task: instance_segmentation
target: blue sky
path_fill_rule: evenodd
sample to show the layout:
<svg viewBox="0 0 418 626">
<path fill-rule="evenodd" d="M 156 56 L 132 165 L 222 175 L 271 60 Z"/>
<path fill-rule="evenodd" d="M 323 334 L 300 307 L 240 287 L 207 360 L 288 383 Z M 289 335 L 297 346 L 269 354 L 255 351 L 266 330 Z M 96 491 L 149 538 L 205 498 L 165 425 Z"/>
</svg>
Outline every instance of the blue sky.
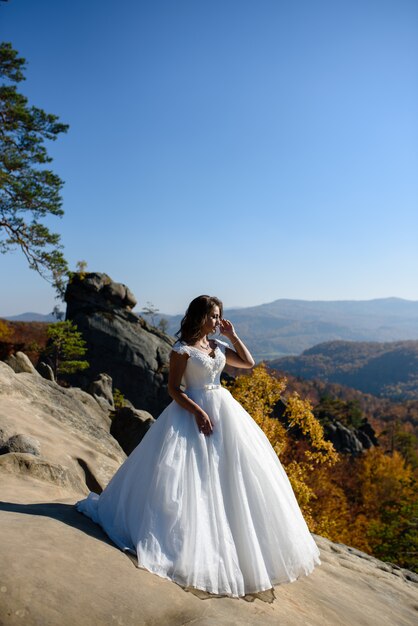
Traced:
<svg viewBox="0 0 418 626">
<path fill-rule="evenodd" d="M 13 0 L 0 4 L 0 35 L 27 59 L 27 80 L 18 87 L 34 103 L 70 125 L 69 132 L 49 147 L 54 169 L 63 179 L 64 218 L 47 221 L 53 230 L 61 233 L 70 267 L 85 259 L 90 271 L 102 271 L 131 288 L 142 307 L 148 300 L 165 313 L 182 312 L 191 298 L 204 292 L 219 296 L 227 306 L 248 306 L 283 298 L 339 300 L 395 296 L 418 300 L 418 3 L 414 0 L 140 0 L 59 0 Z M 20 252 L 0 256 L 0 316 L 28 311 L 49 312 L 55 303 L 53 289 L 27 267 Z"/>
</svg>

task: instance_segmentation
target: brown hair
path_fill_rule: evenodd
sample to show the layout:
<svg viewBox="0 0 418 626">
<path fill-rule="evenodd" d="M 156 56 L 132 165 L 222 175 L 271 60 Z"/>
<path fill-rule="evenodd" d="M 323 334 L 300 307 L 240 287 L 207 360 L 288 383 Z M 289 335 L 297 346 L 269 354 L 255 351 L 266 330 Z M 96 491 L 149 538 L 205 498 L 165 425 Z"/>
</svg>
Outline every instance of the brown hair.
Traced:
<svg viewBox="0 0 418 626">
<path fill-rule="evenodd" d="M 213 296 L 202 295 L 195 298 L 189 305 L 181 322 L 180 328 L 176 335 L 180 340 L 189 343 L 194 343 L 200 336 L 201 329 L 214 306 L 218 306 L 220 311 L 220 316 L 222 319 L 223 313 L 223 303 L 217 298 Z"/>
</svg>

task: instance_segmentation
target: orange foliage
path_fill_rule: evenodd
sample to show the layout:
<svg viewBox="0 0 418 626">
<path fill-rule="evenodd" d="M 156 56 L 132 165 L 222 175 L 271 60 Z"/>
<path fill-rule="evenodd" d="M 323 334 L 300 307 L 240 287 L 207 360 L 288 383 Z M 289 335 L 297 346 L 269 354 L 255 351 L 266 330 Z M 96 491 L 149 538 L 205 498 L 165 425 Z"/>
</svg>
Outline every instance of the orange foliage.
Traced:
<svg viewBox="0 0 418 626">
<path fill-rule="evenodd" d="M 389 560 L 409 569 L 418 569 L 418 471 L 396 450 L 390 455 L 378 447 L 371 448 L 358 457 L 337 454 L 331 443 L 325 440 L 322 426 L 313 414 L 311 404 L 294 392 L 286 400 L 286 426 L 279 420 L 271 417 L 274 407 L 285 391 L 287 381 L 269 373 L 263 364 L 255 367 L 250 375 L 240 375 L 228 387 L 235 397 L 253 417 L 265 433 L 280 459 L 289 478 L 305 519 L 311 531 L 338 542 L 348 544 L 384 560 Z M 298 437 L 291 435 L 296 429 Z"/>
<path fill-rule="evenodd" d="M 13 331 L 9 324 L 5 321 L 0 319 L 0 341 L 9 341 L 13 335 Z"/>
<path fill-rule="evenodd" d="M 0 320 L 0 358 L 3 359 L 10 354 L 19 351 L 24 351 L 34 364 L 37 362 L 40 353 L 47 343 L 47 328 L 48 324 L 44 322 L 27 322 L 4 320 Z M 8 328 L 8 337 L 2 336 L 2 328 Z"/>
<path fill-rule="evenodd" d="M 250 414 L 266 435 L 283 465 L 291 483 L 307 523 L 311 530 L 315 530 L 316 524 L 312 515 L 311 500 L 317 497 L 310 485 L 308 478 L 317 465 L 335 463 L 338 457 L 331 443 L 324 440 L 322 427 L 313 415 L 309 402 L 302 400 L 295 392 L 288 400 L 287 412 L 289 420 L 289 427 L 298 425 L 306 439 L 296 440 L 289 435 L 284 425 L 279 420 L 270 418 L 274 407 L 282 395 L 286 387 L 286 378 L 279 379 L 268 372 L 264 364 L 260 364 L 255 367 L 250 375 L 238 376 L 229 388 L 231 392 Z"/>
</svg>

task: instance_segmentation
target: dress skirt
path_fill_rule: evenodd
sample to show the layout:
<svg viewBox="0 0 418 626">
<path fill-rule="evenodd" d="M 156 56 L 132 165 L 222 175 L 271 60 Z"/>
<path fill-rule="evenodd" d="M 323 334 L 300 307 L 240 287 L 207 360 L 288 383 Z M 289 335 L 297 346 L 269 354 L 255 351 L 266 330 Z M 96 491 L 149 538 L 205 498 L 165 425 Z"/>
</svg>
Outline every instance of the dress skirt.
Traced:
<svg viewBox="0 0 418 626">
<path fill-rule="evenodd" d="M 78 510 L 97 522 L 119 548 L 136 553 L 139 566 L 186 587 L 192 587 L 216 594 L 238 597 L 272 588 L 275 584 L 291 582 L 311 573 L 316 565 L 321 565 L 319 550 L 305 522 L 287 475 L 266 436 L 252 418 L 224 387 L 217 385 L 206 385 L 199 388 L 187 388 L 187 393 L 213 420 L 213 433 L 208 436 L 200 433 L 193 416 L 173 400 L 164 410 L 139 444 L 119 469 L 100 496 L 94 493 L 76 504 Z"/>
</svg>

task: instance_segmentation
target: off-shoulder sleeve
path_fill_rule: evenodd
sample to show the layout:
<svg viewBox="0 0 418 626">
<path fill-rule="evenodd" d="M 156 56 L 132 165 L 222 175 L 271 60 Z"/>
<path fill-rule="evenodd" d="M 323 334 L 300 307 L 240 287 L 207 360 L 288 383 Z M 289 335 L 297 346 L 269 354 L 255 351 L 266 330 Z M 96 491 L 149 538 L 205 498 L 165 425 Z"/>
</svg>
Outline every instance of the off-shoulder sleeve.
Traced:
<svg viewBox="0 0 418 626">
<path fill-rule="evenodd" d="M 190 347 L 185 344 L 184 342 L 178 341 L 172 346 L 172 351 L 174 351 L 180 354 L 186 354 L 190 357 Z"/>
<path fill-rule="evenodd" d="M 215 339 L 216 344 L 217 344 L 223 353 L 225 354 L 226 348 L 230 348 L 229 344 L 219 339 Z"/>
</svg>

